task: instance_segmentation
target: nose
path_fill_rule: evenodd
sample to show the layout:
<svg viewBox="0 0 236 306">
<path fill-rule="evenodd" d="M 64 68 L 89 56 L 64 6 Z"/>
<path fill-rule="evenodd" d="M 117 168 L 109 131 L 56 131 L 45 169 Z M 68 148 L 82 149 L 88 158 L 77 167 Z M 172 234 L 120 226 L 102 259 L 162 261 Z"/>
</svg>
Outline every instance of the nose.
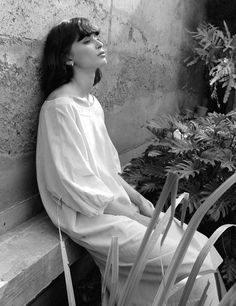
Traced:
<svg viewBox="0 0 236 306">
<path fill-rule="evenodd" d="M 95 38 L 96 44 L 96 48 L 98 49 L 102 47 L 103 47 L 103 43 L 99 38 Z"/>
</svg>

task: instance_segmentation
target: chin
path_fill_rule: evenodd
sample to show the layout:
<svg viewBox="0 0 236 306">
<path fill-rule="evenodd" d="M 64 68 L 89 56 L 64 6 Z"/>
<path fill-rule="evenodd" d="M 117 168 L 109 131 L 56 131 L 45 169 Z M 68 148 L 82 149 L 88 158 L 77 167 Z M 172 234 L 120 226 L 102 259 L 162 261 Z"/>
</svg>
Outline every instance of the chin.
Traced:
<svg viewBox="0 0 236 306">
<path fill-rule="evenodd" d="M 107 64 L 107 60 L 108 59 L 104 58 L 100 60 L 99 63 L 99 67 L 98 68 L 103 66 Z"/>
</svg>

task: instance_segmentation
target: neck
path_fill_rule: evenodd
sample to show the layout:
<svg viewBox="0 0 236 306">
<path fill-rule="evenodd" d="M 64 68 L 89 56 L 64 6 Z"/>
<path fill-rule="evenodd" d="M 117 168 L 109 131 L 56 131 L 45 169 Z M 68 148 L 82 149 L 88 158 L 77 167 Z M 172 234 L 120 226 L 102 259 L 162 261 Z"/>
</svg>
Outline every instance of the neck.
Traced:
<svg viewBox="0 0 236 306">
<path fill-rule="evenodd" d="M 89 94 L 93 86 L 95 74 L 95 72 L 94 70 L 90 71 L 89 70 L 77 69 L 75 66 L 74 71 L 74 75 L 70 83 L 76 95 L 83 97 L 88 97 Z"/>
</svg>

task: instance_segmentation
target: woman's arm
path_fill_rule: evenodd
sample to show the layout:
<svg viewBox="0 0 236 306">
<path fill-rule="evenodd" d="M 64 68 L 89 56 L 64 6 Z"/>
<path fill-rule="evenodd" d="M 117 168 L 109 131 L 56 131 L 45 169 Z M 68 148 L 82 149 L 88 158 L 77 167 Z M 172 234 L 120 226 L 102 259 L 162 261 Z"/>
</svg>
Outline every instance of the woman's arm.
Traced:
<svg viewBox="0 0 236 306">
<path fill-rule="evenodd" d="M 138 206 L 142 215 L 149 217 L 152 217 L 154 211 L 154 207 L 152 203 L 144 197 L 130 185 L 119 175 L 118 176 L 119 180 L 121 184 L 127 193 L 131 201 L 132 202 Z"/>
<path fill-rule="evenodd" d="M 128 205 L 126 206 L 119 204 L 119 202 L 112 202 L 105 208 L 104 212 L 105 214 L 118 215 L 125 216 L 131 219 L 135 220 L 140 223 L 146 226 L 148 226 L 148 225 L 150 221 L 150 217 L 146 216 L 143 215 L 138 212 L 137 211 L 134 207 Z"/>
</svg>

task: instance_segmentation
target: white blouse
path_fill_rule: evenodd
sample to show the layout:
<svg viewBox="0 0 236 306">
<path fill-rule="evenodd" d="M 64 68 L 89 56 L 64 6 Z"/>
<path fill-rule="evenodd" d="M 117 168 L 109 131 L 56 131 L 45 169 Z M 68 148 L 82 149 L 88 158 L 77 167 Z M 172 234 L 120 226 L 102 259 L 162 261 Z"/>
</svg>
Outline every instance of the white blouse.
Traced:
<svg viewBox="0 0 236 306">
<path fill-rule="evenodd" d="M 38 184 L 42 200 L 46 209 L 50 206 L 50 202 L 62 203 L 68 206 L 76 212 L 89 216 L 101 215 L 108 204 L 114 201 L 118 201 L 123 205 L 132 205 L 126 192 L 118 180 L 118 173 L 122 171 L 117 151 L 111 141 L 106 128 L 104 120 L 104 112 L 99 102 L 94 96 L 89 95 L 89 103 L 83 99 L 74 97 L 63 97 L 52 100 L 45 101 L 41 109 L 39 121 L 36 160 Z"/>
<path fill-rule="evenodd" d="M 122 215 L 110 214 L 116 205 L 125 210 L 129 205 L 133 207 L 128 195 L 119 181 L 118 174 L 121 170 L 118 154 L 109 137 L 104 121 L 104 114 L 101 106 L 95 97 L 90 96 L 90 106 L 87 100 L 73 97 L 63 97 L 45 102 L 41 109 L 39 121 L 36 158 L 37 177 L 40 194 L 45 208 L 53 223 L 57 226 L 60 217 L 60 223 L 62 230 L 68 234 L 73 240 L 87 249 L 93 257 L 103 276 L 112 236 L 119 237 L 119 295 L 127 279 L 129 271 L 132 266 L 145 233 L 146 227 L 138 222 Z M 161 236 L 148 256 L 147 264 L 142 279 L 136 292 L 132 306 L 151 306 L 161 281 L 163 268 L 168 266 L 187 226 L 182 227 L 180 222 L 174 218 L 169 232 L 162 246 L 160 246 Z M 200 233 L 196 232 L 188 250 L 178 271 L 179 275 L 184 275 L 189 272 L 201 248 L 208 239 Z M 202 271 L 208 271 L 217 268 L 222 261 L 214 247 L 202 266 Z M 208 274 L 203 281 L 202 277 L 192 293 L 195 302 L 199 300 L 208 280 Z M 210 289 L 209 300 L 213 300 L 214 305 L 218 304 L 213 278 Z M 179 296 L 174 296 L 172 301 L 166 305 L 179 305 Z M 110 286 L 111 279 L 107 285 Z"/>
</svg>

